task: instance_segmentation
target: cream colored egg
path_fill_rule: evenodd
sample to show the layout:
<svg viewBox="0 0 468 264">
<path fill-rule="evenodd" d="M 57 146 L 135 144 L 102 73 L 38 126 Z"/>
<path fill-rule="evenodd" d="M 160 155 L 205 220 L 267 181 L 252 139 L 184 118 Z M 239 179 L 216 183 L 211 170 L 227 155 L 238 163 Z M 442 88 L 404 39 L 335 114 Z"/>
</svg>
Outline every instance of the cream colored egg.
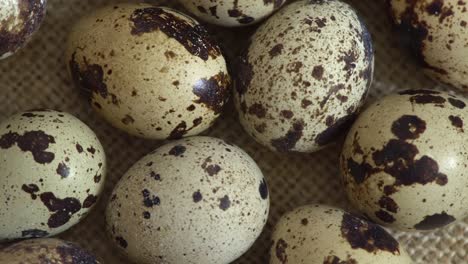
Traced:
<svg viewBox="0 0 468 264">
<path fill-rule="evenodd" d="M 31 239 L 9 245 L 4 248 L 0 249 L 0 263 L 5 264 L 60 264 L 98 264 L 97 258 L 89 252 L 72 243 L 57 239 Z"/>
<path fill-rule="evenodd" d="M 430 230 L 444 226 L 468 216 L 468 173 L 466 167 L 468 163 L 468 136 L 465 125 L 468 119 L 468 101 L 463 98 L 432 90 L 407 90 L 388 96 L 375 103 L 362 113 L 352 128 L 346 140 L 341 158 L 344 183 L 349 198 L 356 208 L 378 223 L 400 230 Z"/>
<path fill-rule="evenodd" d="M 325 1 L 299 1 L 284 7 L 263 24 L 252 37 L 250 46 L 240 60 L 237 71 L 237 90 L 235 94 L 236 104 L 242 124 L 246 131 L 260 143 L 273 150 L 284 152 L 288 151 L 309 152 L 317 151 L 332 142 L 347 129 L 366 98 L 373 77 L 373 52 L 370 34 L 354 10 L 347 4 L 333 0 Z"/>
<path fill-rule="evenodd" d="M 270 264 L 283 264 L 287 263 L 302 264 L 401 264 L 408 264 L 412 263 L 411 259 L 400 244 L 381 227 L 347 212 L 335 208 L 322 205 L 308 205 L 296 209 L 281 217 L 274 230 L 272 239 L 273 243 L 270 254 Z"/>
<path fill-rule="evenodd" d="M 108 233 L 122 251 L 137 263 L 146 264 L 154 263 L 195 264 L 202 263 L 225 264 L 230 263 L 247 251 L 260 234 L 268 218 L 269 206 L 269 197 L 267 185 L 262 173 L 254 161 L 241 149 L 222 140 L 208 137 L 191 137 L 166 144 L 144 157 L 128 170 L 114 189 L 106 214 Z"/>
<path fill-rule="evenodd" d="M 106 169 L 104 150 L 94 132 L 81 121 L 69 114 L 50 110 L 39 110 L 16 114 L 0 123 L 0 199 L 2 203 L 0 210 L 0 241 L 28 238 L 44 237 L 58 234 L 76 224 L 86 215 L 96 202 L 102 190 Z"/>
<path fill-rule="evenodd" d="M 224 58 L 218 45 L 213 41 L 204 28 L 191 18 L 177 11 L 167 8 L 154 6 L 147 4 L 119 4 L 105 7 L 95 11 L 78 22 L 70 34 L 66 56 L 69 63 L 69 70 L 74 80 L 91 103 L 94 110 L 116 127 L 136 136 L 154 139 L 174 139 L 197 134 L 208 128 L 219 115 L 229 95 L 230 79 Z"/>
<path fill-rule="evenodd" d="M 286 1 L 284 0 L 179 0 L 188 10 L 202 20 L 206 22 L 223 26 L 232 27 L 249 25 L 257 23 L 281 7 Z"/>
<path fill-rule="evenodd" d="M 390 0 L 391 12 L 395 22 L 406 36 L 414 54 L 424 68 L 426 73 L 433 78 L 463 90 L 468 91 L 468 56 L 468 13 L 467 8 L 468 2 L 464 0 L 443 0 L 445 1 L 421 0 L 409 1 L 403 0 Z"/>
<path fill-rule="evenodd" d="M 0 60 L 8 57 L 14 54 L 19 49 L 26 44 L 33 34 L 39 29 L 40 25 L 44 18 L 46 10 L 46 6 L 47 0 L 0 0 Z"/>
</svg>

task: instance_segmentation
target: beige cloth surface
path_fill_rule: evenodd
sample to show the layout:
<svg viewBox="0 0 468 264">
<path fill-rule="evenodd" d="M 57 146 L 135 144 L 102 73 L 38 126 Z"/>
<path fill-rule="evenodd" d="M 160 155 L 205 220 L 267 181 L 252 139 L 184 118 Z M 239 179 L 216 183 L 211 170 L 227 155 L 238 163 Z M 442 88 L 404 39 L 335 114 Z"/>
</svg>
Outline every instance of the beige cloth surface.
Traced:
<svg viewBox="0 0 468 264">
<path fill-rule="evenodd" d="M 130 262 L 117 255 L 115 249 L 107 238 L 104 229 L 104 209 L 113 186 L 129 167 L 141 157 L 162 143 L 134 138 L 114 129 L 95 114 L 74 88 L 66 72 L 64 54 L 67 33 L 79 17 L 111 1 L 101 0 L 49 0 L 47 17 L 39 32 L 25 49 L 7 60 L 0 62 L 0 120 L 16 112 L 34 108 L 47 108 L 63 110 L 74 114 L 90 126 L 98 135 L 106 149 L 109 168 L 104 192 L 96 208 L 84 221 L 65 233 L 61 237 L 78 243 L 94 252 L 103 263 L 117 264 Z M 341 142 L 315 154 L 280 154 L 271 152 L 257 144 L 247 136 L 238 123 L 233 106 L 229 105 L 215 126 L 204 134 L 227 139 L 243 148 L 257 161 L 268 181 L 271 193 L 271 208 L 270 219 L 262 235 L 253 247 L 235 263 L 268 263 L 269 238 L 273 226 L 281 215 L 294 207 L 310 203 L 318 202 L 347 208 L 348 204 L 339 181 L 338 159 Z M 437 85 L 426 77 L 399 46 L 398 37 L 392 32 L 388 17 L 384 0 L 348 0 L 362 14 L 372 32 L 376 51 L 376 65 L 375 80 L 369 101 L 374 100 L 397 89 L 410 88 L 436 87 Z M 435 232 L 406 234 L 396 233 L 397 238 L 404 244 L 416 263 L 468 263 L 468 218 L 463 221 Z M 214 29 L 217 36 L 230 45 L 223 45 L 227 54 L 234 54 L 242 47 L 239 35 L 245 36 L 254 29 L 233 30 Z M 174 1 L 155 1 L 173 4 Z M 231 41 L 234 32 L 238 36 Z"/>
</svg>

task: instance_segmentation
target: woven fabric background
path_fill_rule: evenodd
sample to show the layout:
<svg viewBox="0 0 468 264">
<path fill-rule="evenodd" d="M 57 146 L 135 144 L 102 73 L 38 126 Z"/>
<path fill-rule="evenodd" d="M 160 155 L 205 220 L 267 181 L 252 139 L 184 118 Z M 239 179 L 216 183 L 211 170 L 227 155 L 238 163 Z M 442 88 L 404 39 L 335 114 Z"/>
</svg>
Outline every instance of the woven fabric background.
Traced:
<svg viewBox="0 0 468 264">
<path fill-rule="evenodd" d="M 59 237 L 76 242 L 95 253 L 103 263 L 117 264 L 129 262 L 117 254 L 115 249 L 106 237 L 104 225 L 104 210 L 112 188 L 129 167 L 141 157 L 163 143 L 138 139 L 127 135 L 114 129 L 95 114 L 73 86 L 67 74 L 64 52 L 67 35 L 71 27 L 79 18 L 100 6 L 113 2 L 105 0 L 49 0 L 47 17 L 40 30 L 26 47 L 13 57 L 0 62 L 0 120 L 16 112 L 34 108 L 48 108 L 66 111 L 75 115 L 89 125 L 98 135 L 106 149 L 109 168 L 104 192 L 98 204 L 91 214 L 82 222 Z M 224 114 L 209 131 L 203 134 L 226 139 L 245 149 L 259 164 L 268 181 L 271 193 L 271 210 L 270 219 L 262 235 L 253 247 L 235 263 L 268 263 L 271 230 L 280 216 L 287 211 L 301 205 L 318 202 L 348 208 L 348 204 L 339 181 L 338 159 L 341 142 L 322 151 L 312 154 L 280 154 L 271 152 L 257 144 L 243 131 L 238 122 L 233 106 L 229 104 Z M 375 81 L 368 101 L 372 101 L 395 90 L 406 88 L 435 88 L 437 84 L 425 77 L 404 50 L 399 47 L 398 37 L 392 30 L 384 0 L 348 0 L 364 18 L 373 36 L 376 53 L 376 64 Z M 468 263 L 468 219 L 443 229 L 427 233 L 395 233 L 396 237 L 404 244 L 416 263 Z M 230 30 L 210 27 L 211 32 L 219 38 L 228 57 L 235 55 L 243 46 L 253 28 Z M 175 0 L 165 1 L 152 1 L 174 6 Z"/>
</svg>

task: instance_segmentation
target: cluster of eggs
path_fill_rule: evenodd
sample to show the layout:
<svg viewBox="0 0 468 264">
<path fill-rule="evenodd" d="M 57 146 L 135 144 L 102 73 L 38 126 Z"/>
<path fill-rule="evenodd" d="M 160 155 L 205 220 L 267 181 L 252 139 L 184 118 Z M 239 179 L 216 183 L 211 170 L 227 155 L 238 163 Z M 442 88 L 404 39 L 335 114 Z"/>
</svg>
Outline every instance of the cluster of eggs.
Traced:
<svg viewBox="0 0 468 264">
<path fill-rule="evenodd" d="M 362 111 L 373 79 L 374 53 L 371 36 L 362 19 L 350 5 L 337 0 L 286 2 L 281 0 L 190 1 L 180 0 L 185 9 L 205 22 L 228 27 L 252 25 L 269 17 L 250 38 L 250 44 L 229 67 L 220 47 L 201 23 L 180 11 L 150 4 L 117 4 L 98 9 L 80 20 L 71 31 L 66 51 L 67 65 L 72 79 L 96 112 L 115 127 L 135 136 L 157 140 L 172 140 L 142 158 L 124 174 L 111 194 L 105 215 L 109 237 L 124 254 L 137 263 L 230 263 L 246 252 L 258 238 L 268 219 L 270 198 L 266 180 L 254 160 L 240 148 L 220 139 L 196 136 L 210 127 L 219 116 L 232 93 L 241 124 L 252 138 L 273 151 L 311 153 L 326 147 L 349 130 L 340 159 L 343 183 L 350 201 L 365 217 L 322 205 L 303 206 L 284 215 L 275 226 L 270 263 L 411 263 L 411 258 L 393 237 L 378 224 L 401 230 L 430 230 L 448 225 L 468 215 L 466 166 L 468 159 L 464 121 L 468 115 L 467 100 L 448 93 L 431 90 L 406 90 L 383 98 Z M 37 263 L 44 260 L 56 263 L 98 263 L 95 257 L 69 242 L 45 238 L 65 231 L 85 217 L 101 195 L 106 169 L 104 149 L 93 131 L 72 115 L 54 110 L 33 110 L 15 115 L 0 123 L 0 196 L 5 203 L 0 212 L 0 241 L 8 242 L 19 239 L 36 238 L 7 246 L 0 250 L 0 263 Z M 456 0 L 442 2 L 391 0 L 390 7 L 395 22 L 409 37 L 412 48 L 431 77 L 467 91 L 468 60 L 463 56 L 468 38 L 466 9 Z M 45 14 L 46 0 L 28 1 L 9 0 L 0 2 L 0 58 L 6 58 L 21 48 L 38 28 Z"/>
</svg>

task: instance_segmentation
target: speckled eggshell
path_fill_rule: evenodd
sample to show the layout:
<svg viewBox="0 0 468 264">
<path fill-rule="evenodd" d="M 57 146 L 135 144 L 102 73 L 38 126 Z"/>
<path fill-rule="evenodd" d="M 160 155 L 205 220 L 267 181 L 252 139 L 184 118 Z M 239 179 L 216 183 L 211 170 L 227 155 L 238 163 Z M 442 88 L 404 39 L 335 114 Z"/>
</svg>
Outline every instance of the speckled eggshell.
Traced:
<svg viewBox="0 0 468 264">
<path fill-rule="evenodd" d="M 72 243 L 57 239 L 32 239 L 16 243 L 8 246 L 0 250 L 0 263 L 5 264 L 60 264 L 99 264 L 95 256 L 94 256 L 89 252 Z"/>
<path fill-rule="evenodd" d="M 39 29 L 41 23 L 45 16 L 47 0 L 0 0 L 0 60 L 4 59 L 14 54 L 19 49 L 26 44 L 31 37 L 33 33 Z"/>
<path fill-rule="evenodd" d="M 193 19 L 177 11 L 167 8 L 154 6 L 147 4 L 119 4 L 105 7 L 90 14 L 77 23 L 70 34 L 66 58 L 69 64 L 69 70 L 74 80 L 96 111 L 114 126 L 136 136 L 154 139 L 175 139 L 200 133 L 209 127 L 220 114 L 230 92 L 230 79 L 224 58 L 219 47 L 208 34 L 206 30 Z"/>
<path fill-rule="evenodd" d="M 468 91 L 468 48 L 468 1 L 464 0 L 415 0 L 411 1 L 403 0 L 389 0 L 390 4 L 390 9 L 395 22 L 405 36 L 416 57 L 424 68 L 426 73 L 435 79 L 451 85 L 458 88 Z"/>
<path fill-rule="evenodd" d="M 86 215 L 96 202 L 103 186 L 106 168 L 104 151 L 94 132 L 78 119 L 67 113 L 49 110 L 26 112 L 14 115 L 0 123 L 0 200 L 3 204 L 0 208 L 0 241 L 27 238 L 45 237 L 58 234 L 76 224 Z"/>
<path fill-rule="evenodd" d="M 281 217 L 274 230 L 272 239 L 273 243 L 270 255 L 270 264 L 284 264 L 288 263 L 303 264 L 412 264 L 411 259 L 401 245 L 388 233 L 382 227 L 339 209 L 322 205 L 308 205 L 296 209 Z"/>
<path fill-rule="evenodd" d="M 263 24 L 252 37 L 250 47 L 240 59 L 237 71 L 237 88 L 235 94 L 236 104 L 242 124 L 246 131 L 260 143 L 276 151 L 314 152 L 334 141 L 342 133 L 347 129 L 366 98 L 373 77 L 373 52 L 370 34 L 354 10 L 347 4 L 333 0 L 323 1 L 299 1 L 284 7 Z"/>
<path fill-rule="evenodd" d="M 106 214 L 108 233 L 122 251 L 132 260 L 140 264 L 161 263 L 193 264 L 202 263 L 230 263 L 247 251 L 260 234 L 268 218 L 269 206 L 269 197 L 267 185 L 262 173 L 256 164 L 243 150 L 222 140 L 208 137 L 191 137 L 164 145 L 140 160 L 126 173 L 114 189 Z"/>
<path fill-rule="evenodd" d="M 362 113 L 352 128 L 346 140 L 341 158 L 344 185 L 349 198 L 356 208 L 378 223 L 400 230 L 430 230 L 444 226 L 468 216 L 468 136 L 465 123 L 468 119 L 468 101 L 463 98 L 432 90 L 407 90 L 386 97 L 375 103 Z"/>
<path fill-rule="evenodd" d="M 251 25 L 252 24 L 257 23 L 281 7 L 286 1 L 284 0 L 179 0 L 188 10 L 202 20 L 217 25 L 231 27 Z"/>
</svg>

